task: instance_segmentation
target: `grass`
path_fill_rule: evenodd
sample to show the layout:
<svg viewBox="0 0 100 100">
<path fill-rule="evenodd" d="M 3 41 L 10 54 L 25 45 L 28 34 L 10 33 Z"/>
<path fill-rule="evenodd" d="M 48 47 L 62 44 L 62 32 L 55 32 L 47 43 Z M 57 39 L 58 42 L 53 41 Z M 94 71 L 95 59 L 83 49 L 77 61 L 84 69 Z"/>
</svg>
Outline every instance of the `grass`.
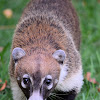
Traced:
<svg viewBox="0 0 100 100">
<path fill-rule="evenodd" d="M 75 7 L 79 16 L 82 35 L 81 53 L 82 57 L 83 69 L 84 76 L 86 73 L 87 72 L 91 72 L 93 79 L 93 77 L 100 83 L 100 46 L 100 27 L 100 1 L 94 0 L 73 0 L 73 4 Z M 10 50 L 12 38 L 14 31 L 14 25 L 15 27 L 21 15 L 22 11 L 26 4 L 29 0 L 17 0 L 17 3 L 16 0 L 8 0 L 10 1 L 4 0 L 0 0 L 0 43 L 0 47 L 3 47 L 4 48 L 2 52 L 0 52 L 0 77 L 4 83 L 6 79 L 8 81 L 8 85 L 11 83 L 9 82 L 8 67 L 10 54 Z M 78 96 L 76 100 L 100 100 L 100 94 L 97 90 L 97 85 L 90 83 L 86 80 L 84 80 L 84 85 L 81 92 Z M 12 100 L 11 90 L 8 88 L 7 88 L 1 92 L 0 93 L 0 100 Z M 2 12 L 5 8 L 9 8 L 13 10 L 13 17 L 10 19 L 5 18 L 5 17 Z M 4 28 L 1 27 L 2 26 L 4 26 Z"/>
<path fill-rule="evenodd" d="M 90 0 L 92 1 L 86 0 L 73 0 L 73 3 L 77 10 L 80 20 L 80 24 L 82 35 L 81 53 L 82 56 L 82 60 L 84 73 L 85 76 L 86 72 L 91 72 L 93 78 L 94 77 L 100 84 L 100 74 L 99 70 L 100 64 L 100 47 L 99 49 L 100 43 L 100 33 L 99 35 L 100 30 L 99 25 L 100 27 L 100 17 L 99 19 L 100 13 L 99 14 L 100 8 L 100 2 L 99 2 L 96 0 Z M 80 94 L 78 95 L 77 100 L 100 100 L 100 94 L 97 90 L 97 86 L 88 82 L 85 79 L 84 84 L 84 85 Z"/>
</svg>

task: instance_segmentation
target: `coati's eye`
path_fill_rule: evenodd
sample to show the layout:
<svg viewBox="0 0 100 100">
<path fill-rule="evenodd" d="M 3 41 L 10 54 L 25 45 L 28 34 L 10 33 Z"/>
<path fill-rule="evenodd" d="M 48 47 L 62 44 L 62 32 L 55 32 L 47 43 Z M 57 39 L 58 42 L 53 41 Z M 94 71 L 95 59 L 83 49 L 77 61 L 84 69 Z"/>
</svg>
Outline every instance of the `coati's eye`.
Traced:
<svg viewBox="0 0 100 100">
<path fill-rule="evenodd" d="M 23 78 L 23 82 L 26 86 L 30 81 L 30 79 L 28 78 Z"/>
<path fill-rule="evenodd" d="M 45 80 L 45 84 L 48 90 L 50 90 L 53 86 L 52 76 L 50 75 L 48 75 L 46 76 L 44 82 Z"/>
<path fill-rule="evenodd" d="M 50 85 L 52 81 L 51 79 L 46 79 L 45 83 L 47 84 L 45 85 Z"/>
<path fill-rule="evenodd" d="M 30 83 L 31 82 L 28 74 L 24 74 L 23 77 L 21 84 L 23 88 L 27 88 L 27 87 Z"/>
</svg>

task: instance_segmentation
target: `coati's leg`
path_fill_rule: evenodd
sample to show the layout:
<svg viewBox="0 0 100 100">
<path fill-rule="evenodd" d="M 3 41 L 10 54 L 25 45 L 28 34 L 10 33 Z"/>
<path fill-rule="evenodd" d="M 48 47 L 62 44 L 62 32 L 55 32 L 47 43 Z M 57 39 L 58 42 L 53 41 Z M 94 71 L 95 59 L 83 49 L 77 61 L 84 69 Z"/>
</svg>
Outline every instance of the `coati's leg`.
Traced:
<svg viewBox="0 0 100 100">
<path fill-rule="evenodd" d="M 19 87 L 18 84 L 14 78 L 12 78 L 10 79 L 12 92 L 13 96 L 13 100 L 26 100 L 26 98 L 22 91 Z"/>
<path fill-rule="evenodd" d="M 60 100 L 75 100 L 75 98 L 77 94 L 75 91 L 76 90 L 71 90 L 73 91 L 67 92 L 57 91 L 50 96 L 47 100 L 57 100 L 57 99 Z M 51 98 L 52 99 L 50 99 L 50 98 Z"/>
</svg>

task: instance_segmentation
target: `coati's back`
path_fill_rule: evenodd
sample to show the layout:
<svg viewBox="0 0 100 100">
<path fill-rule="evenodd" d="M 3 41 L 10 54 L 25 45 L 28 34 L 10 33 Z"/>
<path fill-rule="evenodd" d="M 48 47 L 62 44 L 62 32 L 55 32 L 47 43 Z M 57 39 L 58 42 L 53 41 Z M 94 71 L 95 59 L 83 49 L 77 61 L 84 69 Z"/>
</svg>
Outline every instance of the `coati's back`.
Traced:
<svg viewBox="0 0 100 100">
<path fill-rule="evenodd" d="M 77 93 L 79 93 L 83 83 L 81 60 L 79 52 L 80 44 L 80 32 L 78 19 L 75 11 L 72 5 L 70 0 L 31 0 L 25 9 L 16 28 L 13 40 L 12 48 L 12 52 L 10 64 L 10 73 L 11 85 L 13 93 L 13 96 L 14 100 L 23 100 L 26 98 L 30 100 L 43 100 L 47 98 L 50 94 L 52 91 L 56 91 L 57 95 L 59 94 L 63 94 L 66 96 L 60 95 L 59 96 L 65 100 L 74 100 L 75 97 Z M 20 93 L 19 97 L 18 98 L 19 91 Z"/>
<path fill-rule="evenodd" d="M 48 18 L 49 16 L 50 19 L 55 21 L 55 24 L 59 24 L 56 22 L 60 22 L 58 23 L 63 24 L 64 27 L 63 27 L 67 32 L 68 30 L 71 35 L 72 33 L 73 39 L 74 41 L 77 49 L 79 50 L 80 46 L 80 32 L 78 18 L 76 14 L 76 12 L 72 5 L 71 0 L 30 0 L 32 1 L 28 4 L 23 13 L 21 19 L 22 20 L 26 19 L 28 17 L 34 16 L 33 17 L 38 19 L 37 16 L 42 16 L 46 18 Z"/>
</svg>

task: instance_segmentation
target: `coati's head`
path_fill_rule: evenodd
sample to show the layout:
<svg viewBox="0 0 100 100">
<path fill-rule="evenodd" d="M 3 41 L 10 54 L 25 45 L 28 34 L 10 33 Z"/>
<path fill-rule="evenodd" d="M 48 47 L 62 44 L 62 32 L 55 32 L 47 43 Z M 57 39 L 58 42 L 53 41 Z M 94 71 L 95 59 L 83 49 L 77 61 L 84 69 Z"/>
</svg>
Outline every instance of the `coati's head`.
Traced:
<svg viewBox="0 0 100 100">
<path fill-rule="evenodd" d="M 14 73 L 14 74 L 19 86 L 25 95 L 28 100 L 45 100 L 54 89 L 56 86 L 58 82 L 60 73 L 60 65 L 63 64 L 64 61 L 66 56 L 65 52 L 63 50 L 59 50 L 55 51 L 51 54 L 44 53 L 39 51 L 40 52 L 35 52 L 30 55 L 26 55 L 28 54 L 21 48 L 17 47 L 13 49 L 12 54 L 13 59 L 15 64 Z"/>
</svg>

